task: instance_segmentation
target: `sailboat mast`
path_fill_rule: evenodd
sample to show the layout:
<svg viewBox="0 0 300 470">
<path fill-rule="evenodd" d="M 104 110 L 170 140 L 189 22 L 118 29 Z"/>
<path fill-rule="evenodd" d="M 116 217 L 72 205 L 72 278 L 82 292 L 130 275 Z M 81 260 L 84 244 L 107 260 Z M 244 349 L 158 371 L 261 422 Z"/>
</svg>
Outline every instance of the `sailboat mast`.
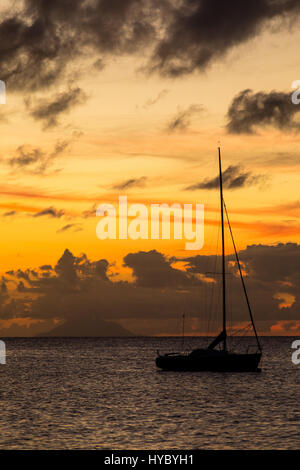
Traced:
<svg viewBox="0 0 300 470">
<path fill-rule="evenodd" d="M 221 154 L 220 147 L 218 147 L 219 165 L 219 177 L 220 195 L 221 215 L 222 237 L 222 282 L 223 316 L 223 331 L 224 335 L 223 346 L 223 351 L 226 351 L 226 288 L 225 257 L 225 249 L 224 226 L 224 221 L 223 198 L 223 186 L 222 175 Z"/>
<path fill-rule="evenodd" d="M 184 347 L 184 341 L 185 329 L 184 331 L 185 323 L 185 315 L 183 312 L 182 319 L 182 351 Z"/>
</svg>

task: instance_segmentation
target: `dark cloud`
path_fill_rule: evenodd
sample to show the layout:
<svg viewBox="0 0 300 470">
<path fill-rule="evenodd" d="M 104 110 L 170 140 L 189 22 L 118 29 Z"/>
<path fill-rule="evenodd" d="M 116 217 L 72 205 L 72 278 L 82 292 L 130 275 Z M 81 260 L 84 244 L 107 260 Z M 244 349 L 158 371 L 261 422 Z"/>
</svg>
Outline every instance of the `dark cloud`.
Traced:
<svg viewBox="0 0 300 470">
<path fill-rule="evenodd" d="M 299 262 L 300 250 L 300 246 L 296 243 L 279 243 L 276 245 L 256 245 L 248 246 L 247 249 L 241 251 L 240 256 L 247 265 L 248 269 L 252 276 L 264 282 L 274 282 L 278 283 L 283 282 L 289 282 L 293 285 L 293 289 L 297 288 L 298 278 L 300 281 L 300 266 Z"/>
<path fill-rule="evenodd" d="M 47 271 L 52 270 L 52 266 L 50 265 L 43 265 L 38 268 L 43 271 Z"/>
<path fill-rule="evenodd" d="M 38 89 L 45 88 L 56 82 L 63 72 L 69 60 L 68 54 L 71 47 L 76 47 L 76 40 L 67 34 L 60 35 L 59 30 L 54 24 L 43 15 L 38 13 L 30 14 L 26 8 L 30 2 L 25 2 L 25 8 L 23 12 L 4 19 L 0 25 L 1 58 L 0 63 L 0 73 L 3 80 L 7 82 L 11 90 L 19 90 L 23 92 L 26 90 L 34 91 Z"/>
<path fill-rule="evenodd" d="M 45 156 L 44 152 L 39 148 L 32 148 L 23 145 L 23 146 L 18 147 L 16 151 L 16 156 L 12 157 L 9 161 L 10 166 L 20 167 L 18 168 L 26 167 L 41 161 L 42 160 L 44 160 Z"/>
<path fill-rule="evenodd" d="M 18 293 L 0 291 L 0 319 L 28 318 L 45 321 L 57 319 L 70 325 L 70 333 L 73 318 L 81 324 L 85 322 L 107 321 L 128 322 L 131 326 L 138 325 L 142 333 L 144 324 L 148 334 L 161 333 L 161 325 L 165 325 L 170 331 L 183 311 L 207 325 L 209 318 L 220 319 L 221 309 L 219 301 L 221 289 L 221 277 L 217 274 L 221 268 L 221 257 L 200 255 L 183 258 L 168 258 L 157 251 L 130 253 L 124 259 L 125 266 L 131 269 L 134 276 L 134 282 L 121 281 L 109 275 L 110 263 L 104 259 L 93 261 L 89 260 L 86 255 L 75 256 L 67 249 L 47 277 L 43 276 L 45 269 L 34 270 L 29 269 L 10 272 L 11 281 L 16 280 Z M 239 252 L 255 320 L 261 325 L 265 322 L 270 326 L 282 321 L 289 322 L 299 321 L 300 275 L 300 245 L 293 243 L 273 245 L 251 245 Z M 233 255 L 227 255 L 226 260 L 226 269 L 228 273 L 228 290 L 230 314 L 236 322 L 242 322 L 248 319 L 246 304 L 242 292 L 240 280 L 237 276 L 237 267 Z"/>
<path fill-rule="evenodd" d="M 17 212 L 13 210 L 14 211 L 10 211 L 3 214 L 3 217 L 10 217 L 16 215 Z"/>
<path fill-rule="evenodd" d="M 145 186 L 145 185 L 147 178 L 143 176 L 143 177 L 138 178 L 134 178 L 128 179 L 124 181 L 119 183 L 112 186 L 112 189 L 116 190 L 120 190 L 120 191 L 133 188 L 134 187 L 140 187 Z"/>
<path fill-rule="evenodd" d="M 79 259 L 74 256 L 67 248 L 55 266 L 55 271 L 60 279 L 69 283 L 75 283 L 78 279 L 77 269 L 76 269 L 78 265 Z"/>
<path fill-rule="evenodd" d="M 151 72 L 155 71 L 171 77 L 191 73 L 195 70 L 203 70 L 211 63 L 219 59 L 232 49 L 259 34 L 261 30 L 273 26 L 272 20 L 293 19 L 298 17 L 300 9 L 299 0 L 264 0 L 250 1 L 228 0 L 224 3 L 217 0 L 117 0 L 52 0 L 48 2 L 41 0 L 25 0 L 17 11 L 9 7 L 0 24 L 0 77 L 8 83 L 11 90 L 30 91 L 45 89 L 74 74 L 74 63 L 77 59 L 94 55 L 98 58 L 96 62 L 101 70 L 106 62 L 107 56 L 119 56 L 123 54 L 145 54 L 150 57 L 146 69 Z"/>
<path fill-rule="evenodd" d="M 109 279 L 107 275 L 108 267 L 109 269 L 109 264 L 107 260 L 106 259 L 102 259 L 100 260 L 95 262 L 95 274 L 101 279 L 105 281 L 108 281 Z"/>
<path fill-rule="evenodd" d="M 89 209 L 83 212 L 82 214 L 83 218 L 95 217 L 96 215 L 97 204 L 93 204 L 93 206 Z"/>
<path fill-rule="evenodd" d="M 35 270 L 29 269 L 23 270 L 19 269 L 15 271 L 12 271 L 14 270 L 5 273 L 15 277 L 18 279 L 22 279 L 26 281 L 30 281 L 31 277 L 31 276 L 36 277 L 37 277 L 37 273 Z"/>
<path fill-rule="evenodd" d="M 65 211 L 63 210 L 59 210 L 53 207 L 49 207 L 49 208 L 44 209 L 34 214 L 33 217 L 38 218 L 36 217 L 49 216 L 55 218 L 60 218 L 64 216 L 65 215 Z"/>
<path fill-rule="evenodd" d="M 24 299 L 8 298 L 3 309 L 0 308 L 0 318 L 4 319 L 28 316 L 40 320 L 59 318 L 66 321 L 79 316 L 84 319 L 88 311 L 103 320 L 127 318 L 138 318 L 142 316 L 159 318 L 161 314 L 161 308 L 166 298 L 165 289 L 170 290 L 175 294 L 173 299 L 169 297 L 169 306 L 165 309 L 164 316 L 168 317 L 173 315 L 172 311 L 178 310 L 178 303 L 183 303 L 182 289 L 191 286 L 199 285 L 199 281 L 191 279 L 193 276 L 171 267 L 170 262 L 162 254 L 155 252 L 131 254 L 126 257 L 126 265 L 135 272 L 136 283 L 112 280 L 116 277 L 109 278 L 108 271 L 110 265 L 108 261 L 104 259 L 92 262 L 84 255 L 76 257 L 69 250 L 65 251 L 48 277 L 44 277 L 44 270 L 40 271 L 39 277 L 34 279 L 29 270 L 26 280 L 22 278 L 17 285 L 18 295 L 24 294 Z M 146 261 L 153 264 L 147 269 L 145 275 L 142 271 L 142 264 Z M 16 272 L 9 274 L 19 279 Z M 170 278 L 170 286 L 167 285 Z"/>
<path fill-rule="evenodd" d="M 59 155 L 69 146 L 70 142 L 68 141 L 58 141 L 55 146 L 54 150 L 50 153 L 50 156 L 52 159 L 58 156 Z"/>
<path fill-rule="evenodd" d="M 223 179 L 223 187 L 231 190 L 250 186 L 262 183 L 265 179 L 265 177 L 261 175 L 254 175 L 250 172 L 244 171 L 241 167 L 237 165 L 238 166 L 230 166 L 222 173 Z M 207 179 L 199 183 L 194 184 L 185 188 L 186 190 L 211 189 L 215 189 L 219 187 L 219 176 L 211 179 Z"/>
<path fill-rule="evenodd" d="M 76 223 L 72 223 L 64 226 L 58 230 L 57 229 L 57 233 L 62 233 L 70 230 L 73 229 L 76 231 L 80 231 L 81 229 L 81 228 L 80 224 Z"/>
<path fill-rule="evenodd" d="M 148 109 L 150 107 L 154 105 L 159 101 L 165 97 L 169 92 L 169 90 L 167 89 L 162 89 L 164 90 L 160 91 L 156 97 L 152 99 L 147 100 L 147 101 L 143 106 L 144 109 Z"/>
<path fill-rule="evenodd" d="M 8 164 L 15 169 L 24 170 L 34 174 L 43 174 L 52 164 L 54 160 L 66 150 L 70 143 L 71 142 L 65 141 L 58 141 L 55 145 L 54 149 L 48 153 L 44 151 L 37 147 L 33 147 L 28 145 L 23 145 L 17 148 L 14 156 L 7 160 Z"/>
<path fill-rule="evenodd" d="M 1 290 L 1 294 L 6 294 L 7 292 L 7 286 L 4 280 L 2 280 L 0 290 Z"/>
<path fill-rule="evenodd" d="M 36 120 L 39 120 L 43 122 L 45 128 L 54 127 L 58 125 L 58 118 L 63 114 L 70 111 L 75 106 L 84 102 L 86 98 L 85 93 L 79 88 L 75 88 L 58 94 L 49 100 L 41 100 L 32 106 L 29 100 L 27 104 L 30 111 L 30 115 Z"/>
<path fill-rule="evenodd" d="M 192 105 L 191 105 L 186 109 L 178 112 L 175 117 L 171 120 L 167 126 L 167 130 L 171 132 L 173 131 L 180 130 L 185 130 L 190 124 L 193 117 L 203 113 L 204 109 L 204 107 L 200 105 L 194 104 Z"/>
<path fill-rule="evenodd" d="M 227 116 L 228 120 L 227 127 L 228 132 L 234 134 L 252 134 L 256 132 L 256 128 L 269 125 L 279 129 L 291 131 L 296 129 L 300 130 L 300 121 L 296 121 L 295 118 L 300 111 L 300 107 L 293 104 L 291 100 L 291 93 L 272 91 L 268 93 L 264 92 L 259 92 L 255 93 L 251 90 L 247 89 L 239 93 L 233 100 L 228 110 Z"/>
<path fill-rule="evenodd" d="M 100 71 L 104 69 L 105 67 L 105 62 L 104 64 L 103 59 L 100 58 L 96 60 L 93 65 L 95 69 Z"/>
<path fill-rule="evenodd" d="M 156 70 L 165 75 L 174 77 L 190 73 L 197 69 L 203 70 L 212 62 L 223 56 L 233 48 L 254 37 L 274 19 L 282 19 L 286 15 L 299 15 L 300 7 L 298 0 L 281 0 L 277 1 L 267 0 L 250 1 L 228 0 L 224 3 L 217 0 L 187 0 L 180 2 L 175 2 L 173 11 L 167 24 L 163 35 L 156 45 L 152 60 L 149 66 L 150 71 Z"/>
<path fill-rule="evenodd" d="M 26 292 L 25 286 L 23 281 L 20 281 L 17 286 L 17 290 L 19 293 L 23 293 Z"/>
<path fill-rule="evenodd" d="M 37 90 L 49 87 L 61 79 L 68 71 L 68 66 L 73 63 L 76 58 L 89 54 L 91 50 L 100 55 L 131 53 L 135 52 L 155 37 L 155 27 L 153 23 L 158 15 L 155 11 L 159 2 L 154 0 L 150 2 L 141 0 L 94 0 L 90 1 L 74 0 L 54 0 L 47 2 L 40 0 L 24 0 L 24 8 L 16 13 L 7 13 L 0 24 L 0 36 L 1 48 L 0 77 L 9 84 L 10 89 L 25 90 Z M 160 15 L 163 7 L 159 7 Z"/>
<path fill-rule="evenodd" d="M 300 245 L 296 243 L 280 243 L 276 245 L 252 245 L 239 252 L 239 257 L 245 273 L 245 280 L 253 309 L 256 319 L 260 321 L 273 320 L 298 320 L 299 316 L 300 282 Z M 241 291 L 240 279 L 237 275 L 237 268 L 234 255 L 227 255 L 226 270 L 233 275 L 228 280 L 232 292 L 229 293 L 235 314 L 238 316 L 238 309 L 243 307 L 244 301 L 243 297 L 239 295 Z M 211 264 L 212 257 L 199 255 L 185 260 L 188 263 L 187 270 L 193 273 L 198 273 L 203 274 Z M 221 272 L 221 257 L 219 256 L 215 262 L 213 272 Z M 289 298 L 290 306 L 282 307 L 281 299 Z M 217 275 L 211 274 L 209 276 L 215 278 L 216 282 L 220 282 Z"/>
<path fill-rule="evenodd" d="M 131 268 L 136 279 L 136 285 L 143 287 L 151 287 L 151 288 L 176 286 L 179 288 L 187 285 L 191 281 L 185 273 L 178 269 L 172 267 L 169 260 L 163 255 L 155 250 L 148 252 L 140 252 L 126 255 L 124 259 L 124 265 Z"/>
<path fill-rule="evenodd" d="M 24 271 L 20 269 L 19 268 L 15 274 L 17 278 L 27 280 L 28 282 L 30 274 L 30 270 L 26 269 L 28 270 Z"/>
</svg>

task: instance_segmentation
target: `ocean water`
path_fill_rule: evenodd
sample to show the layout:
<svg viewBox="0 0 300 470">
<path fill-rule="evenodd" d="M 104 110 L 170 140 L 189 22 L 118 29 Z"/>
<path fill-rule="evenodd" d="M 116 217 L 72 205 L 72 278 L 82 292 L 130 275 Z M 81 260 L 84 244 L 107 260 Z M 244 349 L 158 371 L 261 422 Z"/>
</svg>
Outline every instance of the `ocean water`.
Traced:
<svg viewBox="0 0 300 470">
<path fill-rule="evenodd" d="M 16 339 L 6 339 L 7 353 L 7 365 L 0 365 L 1 382 L 0 449 L 167 449 L 300 449 L 300 367 L 293 364 L 291 360 L 293 338 L 263 338 L 264 354 L 261 373 L 164 372 L 157 370 L 154 362 L 157 348 L 164 352 L 179 348 L 179 340 L 175 338 L 22 338 Z M 190 347 L 199 347 L 199 339 L 191 338 L 187 342 Z"/>
</svg>

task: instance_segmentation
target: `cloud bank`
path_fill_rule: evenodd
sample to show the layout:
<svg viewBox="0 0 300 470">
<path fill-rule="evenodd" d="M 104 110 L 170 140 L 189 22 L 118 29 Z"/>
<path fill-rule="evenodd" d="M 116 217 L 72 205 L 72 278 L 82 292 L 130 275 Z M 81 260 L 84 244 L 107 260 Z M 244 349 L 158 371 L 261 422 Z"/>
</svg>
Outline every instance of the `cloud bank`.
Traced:
<svg viewBox="0 0 300 470">
<path fill-rule="evenodd" d="M 140 334 L 170 333 L 178 321 L 178 316 L 185 310 L 192 317 L 207 325 L 209 317 L 220 318 L 220 305 L 217 301 L 221 287 L 220 276 L 206 272 L 219 272 L 221 264 L 220 257 L 199 255 L 186 258 L 169 258 L 156 251 L 129 253 L 124 259 L 124 265 L 132 271 L 134 281 L 121 281 L 111 273 L 112 264 L 106 259 L 91 261 L 86 255 L 74 256 L 67 248 L 54 267 L 47 264 L 35 269 L 8 271 L 2 281 L 3 287 L 0 292 L 0 320 L 13 320 L 29 318 L 33 321 L 57 321 L 71 325 L 73 321 L 89 322 L 90 314 L 102 321 L 111 321 L 135 327 Z M 300 276 L 300 245 L 292 243 L 273 245 L 253 245 L 240 252 L 240 258 L 242 263 L 255 320 L 261 323 L 267 323 L 269 328 L 279 322 L 290 322 L 291 327 L 299 320 Z M 241 286 L 233 256 L 229 255 L 226 259 L 226 269 L 231 272 L 230 281 L 231 316 L 238 324 L 248 320 L 245 301 L 241 291 Z M 213 296 L 207 294 L 207 289 L 214 292 Z M 209 297 L 213 302 L 207 306 Z"/>
</svg>

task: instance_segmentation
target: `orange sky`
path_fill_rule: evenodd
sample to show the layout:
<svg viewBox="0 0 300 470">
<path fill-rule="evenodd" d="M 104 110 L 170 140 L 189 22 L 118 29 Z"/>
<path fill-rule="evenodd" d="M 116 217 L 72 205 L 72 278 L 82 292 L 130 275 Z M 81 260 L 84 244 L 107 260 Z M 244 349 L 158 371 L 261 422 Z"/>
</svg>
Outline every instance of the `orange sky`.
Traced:
<svg viewBox="0 0 300 470">
<path fill-rule="evenodd" d="M 127 253 L 155 249 L 169 256 L 196 256 L 197 252 L 185 253 L 184 240 L 156 241 L 100 241 L 96 236 L 97 216 L 84 217 L 84 212 L 89 211 L 104 201 L 117 204 L 119 195 L 128 195 L 128 203 L 141 202 L 149 206 L 153 203 L 200 203 L 205 205 L 205 244 L 200 254 L 214 253 L 215 234 L 218 223 L 219 197 L 217 191 L 205 190 L 187 191 L 186 187 L 217 176 L 217 145 L 221 142 L 224 170 L 231 165 L 240 165 L 243 170 L 260 179 L 260 183 L 233 190 L 225 190 L 224 196 L 229 211 L 238 249 L 244 249 L 247 245 L 299 242 L 300 224 L 299 180 L 300 170 L 300 133 L 267 126 L 259 129 L 256 135 L 229 135 L 226 130 L 226 114 L 233 97 L 246 88 L 258 91 L 282 90 L 289 93 L 292 81 L 300 78 L 300 72 L 297 62 L 300 32 L 295 28 L 274 32 L 267 29 L 252 39 L 234 48 L 224 57 L 214 62 L 208 69 L 175 79 L 157 74 L 145 76 L 140 69 L 145 62 L 142 55 L 107 58 L 104 70 L 90 68 L 88 73 L 81 73 L 98 55 L 92 51 L 88 58 L 78 59 L 77 64 L 80 70 L 72 82 L 60 82 L 52 88 L 33 93 L 7 88 L 6 105 L 1 105 L 0 215 L 1 225 L 1 273 L 14 269 L 35 268 L 44 264 L 55 264 L 66 248 L 77 256 L 85 252 L 90 259 L 105 258 L 117 264 L 121 275 L 129 276 L 129 270 L 122 267 L 122 260 Z M 26 99 L 34 103 L 78 85 L 86 95 L 85 100 L 67 113 L 60 115 L 56 126 L 48 128 L 29 114 Z M 40 161 L 48 161 L 44 171 L 40 171 L 35 163 L 20 167 L 10 162 L 24 153 L 31 154 L 37 149 L 41 154 Z M 198 111 L 191 115 L 185 127 L 171 131 L 168 126 L 176 116 L 193 105 L 198 105 Z M 141 179 L 142 184 L 121 191 L 115 188 L 130 179 Z M 61 216 L 36 215 L 49 207 L 61 212 Z M 57 145 L 64 147 L 54 155 Z"/>
</svg>

